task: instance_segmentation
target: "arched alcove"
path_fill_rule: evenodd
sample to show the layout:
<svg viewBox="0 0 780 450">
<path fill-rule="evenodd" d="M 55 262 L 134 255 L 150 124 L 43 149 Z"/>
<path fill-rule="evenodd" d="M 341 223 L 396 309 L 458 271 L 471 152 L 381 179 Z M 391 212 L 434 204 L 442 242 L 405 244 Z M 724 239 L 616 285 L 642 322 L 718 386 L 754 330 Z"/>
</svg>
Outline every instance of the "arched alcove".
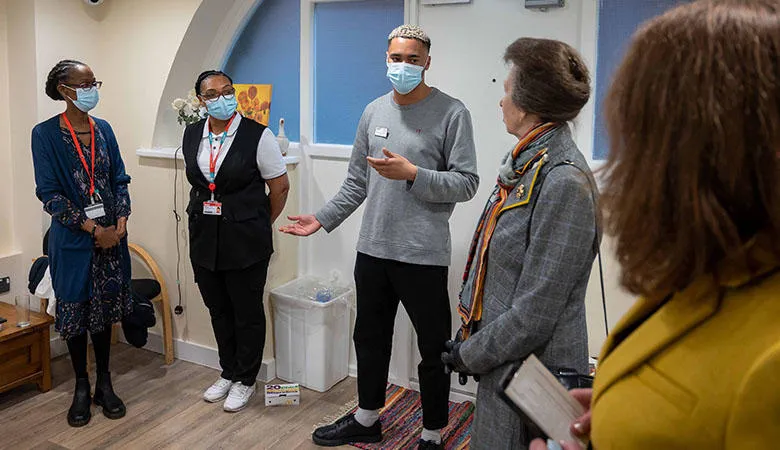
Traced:
<svg viewBox="0 0 780 450">
<path fill-rule="evenodd" d="M 159 102 L 152 143 L 152 148 L 177 147 L 181 140 L 181 126 L 177 124 L 175 115 L 171 108 L 172 99 L 184 96 L 191 87 L 197 74 L 206 69 L 223 67 L 227 57 L 236 41 L 262 0 L 203 0 L 196 12 L 184 36 L 169 73 Z"/>
</svg>

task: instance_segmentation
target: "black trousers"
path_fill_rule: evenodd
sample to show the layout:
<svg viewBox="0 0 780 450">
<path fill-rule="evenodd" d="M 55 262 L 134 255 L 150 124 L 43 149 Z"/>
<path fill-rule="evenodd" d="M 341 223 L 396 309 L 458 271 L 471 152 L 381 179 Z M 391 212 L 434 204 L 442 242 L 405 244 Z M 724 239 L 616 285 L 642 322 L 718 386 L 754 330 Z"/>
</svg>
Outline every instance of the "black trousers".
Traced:
<svg viewBox="0 0 780 450">
<path fill-rule="evenodd" d="M 265 342 L 266 327 L 263 300 L 263 291 L 266 281 L 269 258 L 245 269 L 239 270 L 212 271 L 201 266 L 193 264 L 194 275 L 205 304 L 209 311 L 218 349 L 220 364 L 223 378 L 248 385 L 254 384 L 262 363 L 262 354 Z"/>
<path fill-rule="evenodd" d="M 418 366 L 423 414 L 423 426 L 428 429 L 442 429 L 447 425 L 450 376 L 446 374 L 440 357 L 445 348 L 444 344 L 451 336 L 451 313 L 447 287 L 448 268 L 440 266 L 423 266 L 376 258 L 358 252 L 355 269 L 355 277 L 357 293 L 357 317 L 353 335 L 357 356 L 359 406 L 364 409 L 374 410 L 384 406 L 396 312 L 400 301 L 403 305 L 417 334 L 418 347 L 423 359 Z"/>
</svg>

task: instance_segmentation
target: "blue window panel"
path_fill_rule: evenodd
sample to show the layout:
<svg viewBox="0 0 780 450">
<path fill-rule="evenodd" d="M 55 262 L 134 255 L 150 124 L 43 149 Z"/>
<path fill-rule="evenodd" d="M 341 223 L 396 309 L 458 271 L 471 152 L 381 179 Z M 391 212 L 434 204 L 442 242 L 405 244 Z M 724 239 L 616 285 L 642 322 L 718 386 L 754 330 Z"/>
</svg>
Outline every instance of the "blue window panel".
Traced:
<svg viewBox="0 0 780 450">
<path fill-rule="evenodd" d="M 356 129 L 363 110 L 368 103 L 392 89 L 386 77 L 386 67 L 387 35 L 404 21 L 404 0 L 365 0 L 355 1 L 316 3 L 314 14 L 313 72 L 314 88 L 314 141 L 318 143 L 343 144 L 349 145 L 353 143 Z"/>
<path fill-rule="evenodd" d="M 609 150 L 609 140 L 606 130 L 604 117 L 603 102 L 617 68 L 622 60 L 632 35 L 641 24 L 647 20 L 663 13 L 673 7 L 686 2 L 686 0 L 599 0 L 597 51 L 596 86 L 596 109 L 593 160 L 605 159 Z"/>
<path fill-rule="evenodd" d="M 274 133 L 278 133 L 279 117 L 285 118 L 285 133 L 291 141 L 299 141 L 300 135 L 300 0 L 264 0 L 257 8 L 235 45 L 225 65 L 225 72 L 229 74 L 237 84 L 272 84 L 272 95 L 269 125 Z"/>
</svg>

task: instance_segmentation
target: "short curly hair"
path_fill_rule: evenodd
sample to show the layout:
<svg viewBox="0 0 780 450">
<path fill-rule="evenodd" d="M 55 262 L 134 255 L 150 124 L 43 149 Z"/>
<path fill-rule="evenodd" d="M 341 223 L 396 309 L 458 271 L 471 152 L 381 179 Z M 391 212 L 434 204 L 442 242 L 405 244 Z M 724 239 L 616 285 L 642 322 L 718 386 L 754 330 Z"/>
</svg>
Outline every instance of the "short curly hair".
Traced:
<svg viewBox="0 0 780 450">
<path fill-rule="evenodd" d="M 418 26 L 405 24 L 394 29 L 388 36 L 388 46 L 393 39 L 398 38 L 414 39 L 423 43 L 428 51 L 430 51 L 431 41 L 428 35 Z"/>
</svg>

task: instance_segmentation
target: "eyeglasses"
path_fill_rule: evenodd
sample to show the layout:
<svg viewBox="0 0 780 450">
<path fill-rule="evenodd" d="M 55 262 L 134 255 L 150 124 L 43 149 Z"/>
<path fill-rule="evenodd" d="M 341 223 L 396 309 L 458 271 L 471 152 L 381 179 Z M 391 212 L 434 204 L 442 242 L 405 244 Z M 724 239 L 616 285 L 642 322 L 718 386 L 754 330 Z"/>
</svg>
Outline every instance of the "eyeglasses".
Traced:
<svg viewBox="0 0 780 450">
<path fill-rule="evenodd" d="M 228 87 L 219 92 L 214 90 L 210 90 L 203 92 L 200 96 L 204 102 L 212 102 L 216 100 L 221 96 L 223 96 L 228 99 L 229 99 L 235 96 L 235 89 L 232 87 Z"/>
<path fill-rule="evenodd" d="M 64 86 L 69 88 L 73 90 L 79 89 L 88 89 L 93 87 L 97 89 L 100 89 L 103 83 L 102 81 L 95 81 L 91 82 L 87 82 L 79 84 L 78 85 L 74 84 L 60 83 Z"/>
</svg>

